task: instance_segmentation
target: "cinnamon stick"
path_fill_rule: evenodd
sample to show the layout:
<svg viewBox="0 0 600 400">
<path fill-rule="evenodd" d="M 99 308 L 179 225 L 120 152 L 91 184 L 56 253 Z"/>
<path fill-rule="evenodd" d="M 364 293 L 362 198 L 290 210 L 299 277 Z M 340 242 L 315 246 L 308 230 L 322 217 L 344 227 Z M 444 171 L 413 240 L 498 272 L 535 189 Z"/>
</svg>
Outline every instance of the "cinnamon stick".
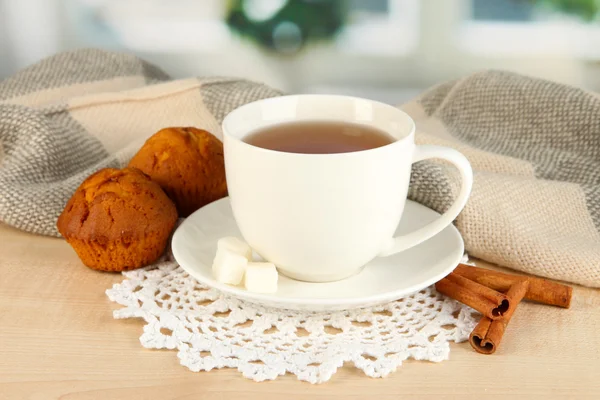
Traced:
<svg viewBox="0 0 600 400">
<path fill-rule="evenodd" d="M 530 282 L 526 280 L 520 280 L 512 285 L 507 292 L 507 296 L 510 302 L 511 306 L 501 319 L 492 320 L 485 316 L 483 316 L 478 324 L 472 332 L 469 339 L 471 346 L 478 352 L 484 354 L 493 354 L 500 345 L 503 335 L 518 305 L 528 291 Z"/>
<path fill-rule="evenodd" d="M 547 280 L 539 278 L 507 274 L 482 268 L 475 267 L 464 264 L 459 264 L 454 273 L 479 283 L 500 292 L 506 292 L 514 284 L 522 280 L 527 280 L 529 283 L 529 288 L 525 295 L 525 299 L 544 304 L 566 308 L 570 307 L 572 295 L 572 288 L 568 286 Z"/>
<path fill-rule="evenodd" d="M 509 310 L 510 306 L 507 296 L 497 291 L 459 275 L 455 273 L 451 273 L 446 277 L 436 283 L 435 286 L 437 291 L 462 303 L 467 305 L 480 312 L 485 316 L 493 320 L 500 318 Z"/>
</svg>

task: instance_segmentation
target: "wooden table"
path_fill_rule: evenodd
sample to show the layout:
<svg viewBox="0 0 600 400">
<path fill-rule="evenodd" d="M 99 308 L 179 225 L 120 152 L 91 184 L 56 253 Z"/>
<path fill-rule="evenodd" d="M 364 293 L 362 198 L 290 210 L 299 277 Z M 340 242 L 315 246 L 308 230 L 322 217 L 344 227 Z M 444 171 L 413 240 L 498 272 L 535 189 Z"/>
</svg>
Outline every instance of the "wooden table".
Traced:
<svg viewBox="0 0 600 400">
<path fill-rule="evenodd" d="M 261 399 L 360 399 L 395 400 L 407 398 L 429 399 L 458 398 L 544 398 L 600 399 L 600 290 L 575 287 L 572 308 L 567 310 L 527 303 L 521 305 L 506 334 L 501 347 L 495 355 L 485 356 L 475 353 L 467 343 L 452 345 L 450 360 L 439 363 L 408 361 L 387 379 L 371 379 L 352 367 L 344 367 L 327 384 L 313 385 L 297 381 L 294 376 L 285 376 L 271 382 L 257 383 L 242 378 L 235 369 L 193 373 L 180 365 L 175 352 L 144 349 L 139 342 L 143 322 L 135 320 L 114 320 L 111 312 L 119 306 L 107 300 L 105 290 L 123 278 L 118 274 L 100 273 L 84 267 L 64 240 L 27 234 L 0 224 L 0 399 Z"/>
</svg>

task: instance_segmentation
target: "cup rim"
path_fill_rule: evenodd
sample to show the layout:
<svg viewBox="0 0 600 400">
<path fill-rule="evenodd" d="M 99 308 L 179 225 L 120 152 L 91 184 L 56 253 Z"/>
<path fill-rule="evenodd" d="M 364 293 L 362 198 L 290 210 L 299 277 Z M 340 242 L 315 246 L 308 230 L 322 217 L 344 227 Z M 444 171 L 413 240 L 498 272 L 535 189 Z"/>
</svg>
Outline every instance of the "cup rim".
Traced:
<svg viewBox="0 0 600 400">
<path fill-rule="evenodd" d="M 253 101 L 240 106 L 229 112 L 224 118 L 221 124 L 224 139 L 231 140 L 245 147 L 253 149 L 257 151 L 273 154 L 285 155 L 291 157 L 310 157 L 319 158 L 348 157 L 369 154 L 384 151 L 405 145 L 408 142 L 414 142 L 414 137 L 416 129 L 416 125 L 414 119 L 406 112 L 392 105 L 375 100 L 353 96 L 330 94 L 291 94 L 266 98 Z M 387 108 L 403 115 L 411 122 L 409 133 L 403 137 L 395 140 L 391 143 L 378 147 L 370 149 L 349 152 L 335 153 L 297 153 L 268 149 L 253 145 L 246 142 L 240 138 L 229 133 L 226 126 L 233 114 L 237 112 L 263 102 L 275 101 L 284 98 L 298 98 L 301 97 L 306 98 L 310 97 L 331 98 L 367 101 L 373 103 L 381 107 Z"/>
</svg>

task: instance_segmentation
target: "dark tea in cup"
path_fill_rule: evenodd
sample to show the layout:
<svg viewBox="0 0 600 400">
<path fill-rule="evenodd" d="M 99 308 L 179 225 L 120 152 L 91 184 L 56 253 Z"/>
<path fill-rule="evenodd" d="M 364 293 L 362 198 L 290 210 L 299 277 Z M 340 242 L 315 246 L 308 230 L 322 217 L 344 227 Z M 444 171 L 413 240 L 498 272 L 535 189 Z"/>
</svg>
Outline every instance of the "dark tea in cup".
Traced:
<svg viewBox="0 0 600 400">
<path fill-rule="evenodd" d="M 254 146 L 282 152 L 310 154 L 329 154 L 354 152 L 378 148 L 392 143 L 396 140 L 388 134 L 374 127 L 353 123 L 334 121 L 299 121 L 297 122 L 283 123 L 256 130 L 245 137 L 243 141 Z"/>
</svg>

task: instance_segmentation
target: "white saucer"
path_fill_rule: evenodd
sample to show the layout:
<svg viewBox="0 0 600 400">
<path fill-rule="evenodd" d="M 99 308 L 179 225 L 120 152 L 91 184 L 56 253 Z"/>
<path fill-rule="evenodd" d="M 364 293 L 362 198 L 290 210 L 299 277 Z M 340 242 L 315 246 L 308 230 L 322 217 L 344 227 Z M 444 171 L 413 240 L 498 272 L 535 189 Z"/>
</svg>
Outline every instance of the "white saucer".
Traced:
<svg viewBox="0 0 600 400">
<path fill-rule="evenodd" d="M 218 239 L 227 236 L 235 236 L 242 238 L 232 214 L 229 198 L 224 198 L 200 209 L 191 215 L 181 224 L 173 235 L 172 248 L 175 259 L 185 271 L 202 283 L 235 297 L 265 306 L 288 309 L 318 311 L 330 311 L 371 306 L 389 302 L 427 287 L 449 274 L 458 264 L 463 256 L 464 244 L 461 235 L 453 225 L 449 226 L 437 235 L 417 246 L 398 254 L 383 258 L 378 258 L 367 264 L 360 273 L 341 281 L 326 283 L 312 283 L 297 281 L 280 274 L 277 293 L 273 294 L 259 294 L 246 291 L 242 286 L 233 286 L 220 283 L 213 279 L 211 266 L 215 253 Z M 412 231 L 424 225 L 440 215 L 434 211 L 413 201 L 407 201 L 403 217 L 397 232 L 399 234 Z"/>
</svg>

